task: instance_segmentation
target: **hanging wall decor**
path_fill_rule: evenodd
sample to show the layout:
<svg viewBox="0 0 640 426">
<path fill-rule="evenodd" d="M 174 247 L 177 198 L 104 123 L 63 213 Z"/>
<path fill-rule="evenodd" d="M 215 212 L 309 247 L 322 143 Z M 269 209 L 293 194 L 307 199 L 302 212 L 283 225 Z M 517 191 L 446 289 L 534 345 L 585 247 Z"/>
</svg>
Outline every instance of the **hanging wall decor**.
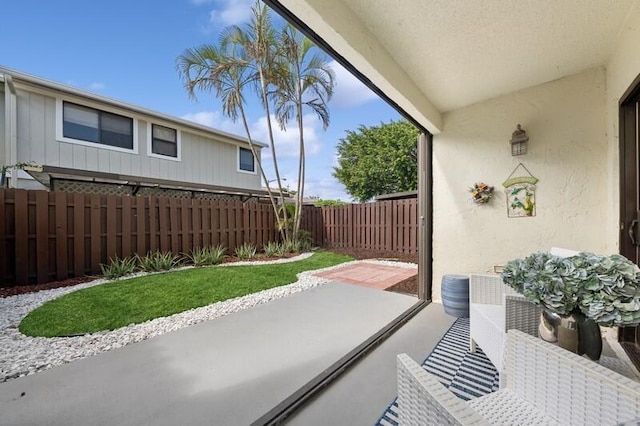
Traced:
<svg viewBox="0 0 640 426">
<path fill-rule="evenodd" d="M 507 209 L 508 217 L 532 217 L 536 215 L 536 200 L 535 196 L 536 186 L 538 179 L 532 175 L 526 167 L 521 163 L 519 163 L 503 184 L 506 195 Z"/>
<path fill-rule="evenodd" d="M 485 204 L 489 202 L 493 196 L 494 187 L 486 184 L 482 182 L 476 182 L 473 186 L 469 188 L 469 192 L 471 193 L 473 202 L 477 204 Z"/>
</svg>

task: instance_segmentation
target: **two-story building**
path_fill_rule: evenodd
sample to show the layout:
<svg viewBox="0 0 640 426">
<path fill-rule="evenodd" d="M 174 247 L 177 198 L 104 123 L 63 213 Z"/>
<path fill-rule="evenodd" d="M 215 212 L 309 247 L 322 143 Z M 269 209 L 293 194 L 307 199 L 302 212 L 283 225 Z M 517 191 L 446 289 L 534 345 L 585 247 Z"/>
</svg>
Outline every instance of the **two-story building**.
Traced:
<svg viewBox="0 0 640 426">
<path fill-rule="evenodd" d="M 264 196 L 257 164 L 247 139 L 189 121 L 122 102 L 62 84 L 5 68 L 0 67 L 0 165 L 4 172 L 3 185 L 10 187 L 119 195 L 159 195 L 202 198 L 239 197 L 243 199 Z M 254 143 L 258 157 L 265 144 Z M 37 167 L 24 167 L 29 164 Z"/>
</svg>

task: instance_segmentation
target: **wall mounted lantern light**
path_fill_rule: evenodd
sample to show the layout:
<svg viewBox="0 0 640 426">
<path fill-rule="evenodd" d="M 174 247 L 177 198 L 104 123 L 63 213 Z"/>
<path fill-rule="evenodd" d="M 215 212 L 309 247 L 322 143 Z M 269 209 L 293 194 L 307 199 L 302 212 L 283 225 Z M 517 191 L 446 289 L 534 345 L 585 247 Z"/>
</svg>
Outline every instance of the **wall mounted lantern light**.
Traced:
<svg viewBox="0 0 640 426">
<path fill-rule="evenodd" d="M 520 124 L 518 123 L 516 131 L 513 132 L 511 140 L 510 139 L 512 157 L 513 156 L 523 155 L 527 153 L 527 145 L 529 138 L 526 133 L 526 131 L 522 129 Z"/>
</svg>

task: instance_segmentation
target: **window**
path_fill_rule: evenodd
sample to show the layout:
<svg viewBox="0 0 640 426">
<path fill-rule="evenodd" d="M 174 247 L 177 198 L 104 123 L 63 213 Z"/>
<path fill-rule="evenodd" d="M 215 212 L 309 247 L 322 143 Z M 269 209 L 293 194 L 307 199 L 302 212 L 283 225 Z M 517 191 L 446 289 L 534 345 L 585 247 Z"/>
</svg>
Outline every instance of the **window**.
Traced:
<svg viewBox="0 0 640 426">
<path fill-rule="evenodd" d="M 152 146 L 151 153 L 176 158 L 178 157 L 178 143 L 177 130 L 160 125 L 152 124 Z"/>
<path fill-rule="evenodd" d="M 67 102 L 63 102 L 63 137 L 68 138 L 121 148 L 133 150 L 134 146 L 133 133 L 133 119 L 104 111 Z"/>
<path fill-rule="evenodd" d="M 253 155 L 250 149 L 243 148 L 239 147 L 239 169 L 242 171 L 255 172 L 255 168 L 254 159 Z"/>
</svg>

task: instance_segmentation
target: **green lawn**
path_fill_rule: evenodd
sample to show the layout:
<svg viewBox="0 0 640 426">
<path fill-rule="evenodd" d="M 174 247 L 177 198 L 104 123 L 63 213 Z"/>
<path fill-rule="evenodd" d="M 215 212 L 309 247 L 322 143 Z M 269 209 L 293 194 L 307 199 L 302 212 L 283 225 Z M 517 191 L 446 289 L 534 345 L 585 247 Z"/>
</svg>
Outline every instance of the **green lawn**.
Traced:
<svg viewBox="0 0 640 426">
<path fill-rule="evenodd" d="M 347 256 L 321 251 L 306 259 L 288 263 L 261 265 L 197 268 L 116 281 L 77 291 L 46 303 L 28 314 L 18 327 L 24 335 L 49 337 L 82 334 L 115 329 L 134 323 L 140 323 L 156 318 L 170 315 L 217 302 L 292 283 L 297 280 L 296 274 L 304 271 L 320 269 L 353 260 Z"/>
</svg>

